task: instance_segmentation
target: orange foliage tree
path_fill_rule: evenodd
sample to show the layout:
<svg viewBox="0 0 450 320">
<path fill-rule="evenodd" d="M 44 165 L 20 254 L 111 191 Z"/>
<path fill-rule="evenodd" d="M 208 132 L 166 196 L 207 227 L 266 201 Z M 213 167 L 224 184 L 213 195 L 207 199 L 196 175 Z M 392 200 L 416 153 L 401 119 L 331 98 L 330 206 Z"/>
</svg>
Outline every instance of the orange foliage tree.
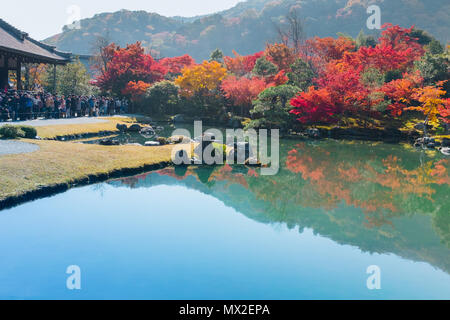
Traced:
<svg viewBox="0 0 450 320">
<path fill-rule="evenodd" d="M 228 71 L 233 74 L 237 76 L 242 76 L 247 74 L 251 72 L 254 68 L 257 60 L 264 55 L 264 52 L 259 52 L 252 55 L 244 56 L 239 55 L 236 51 L 233 51 L 234 57 L 227 57 L 229 56 L 224 57 L 224 61 Z"/>
<path fill-rule="evenodd" d="M 297 58 L 293 49 L 290 48 L 284 44 L 268 44 L 266 48 L 265 53 L 266 58 L 277 66 L 281 70 L 286 70 L 284 71 L 290 70 L 291 65 L 295 62 Z"/>
<path fill-rule="evenodd" d="M 440 82 L 435 86 L 427 86 L 423 88 L 418 88 L 414 90 L 413 98 L 418 101 L 420 105 L 407 108 L 410 110 L 414 110 L 422 112 L 426 117 L 425 123 L 427 124 L 438 125 L 440 120 L 450 124 L 450 112 L 449 99 L 443 99 L 447 92 L 443 88 L 444 82 Z"/>
</svg>

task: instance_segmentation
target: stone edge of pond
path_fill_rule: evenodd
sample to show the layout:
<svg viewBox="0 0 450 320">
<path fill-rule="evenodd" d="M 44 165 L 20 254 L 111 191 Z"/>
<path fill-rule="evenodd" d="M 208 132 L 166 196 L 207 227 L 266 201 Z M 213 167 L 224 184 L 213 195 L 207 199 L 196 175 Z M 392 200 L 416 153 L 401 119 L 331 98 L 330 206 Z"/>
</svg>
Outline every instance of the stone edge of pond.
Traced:
<svg viewBox="0 0 450 320">
<path fill-rule="evenodd" d="M 416 131 L 403 132 L 397 129 L 384 130 L 364 128 L 332 128 L 328 129 L 320 128 L 314 129 L 312 128 L 298 134 L 290 134 L 283 137 L 289 139 L 299 139 L 303 138 L 312 139 L 326 139 L 328 138 L 342 140 L 355 140 L 376 141 L 389 143 L 404 142 L 414 142 L 416 139 L 421 137 L 420 133 Z M 316 133 L 312 130 L 317 130 L 317 133 Z"/>
<path fill-rule="evenodd" d="M 105 131 L 86 133 L 77 134 L 58 136 L 50 138 L 42 138 L 42 140 L 47 141 L 72 141 L 76 140 L 93 138 L 97 137 L 102 138 L 100 137 L 108 136 L 120 133 L 119 129 L 114 131 Z"/>
<path fill-rule="evenodd" d="M 0 214 L 2 210 L 9 209 L 22 204 L 68 191 L 73 188 L 86 186 L 92 184 L 104 182 L 111 179 L 114 179 L 130 177 L 147 172 L 164 169 L 172 164 L 169 162 L 162 162 L 156 164 L 146 165 L 136 168 L 123 168 L 114 170 L 109 173 L 93 174 L 83 178 L 78 179 L 72 182 L 61 183 L 59 184 L 47 186 L 43 186 L 37 189 L 31 190 L 19 195 L 10 196 L 4 199 L 0 200 Z"/>
</svg>

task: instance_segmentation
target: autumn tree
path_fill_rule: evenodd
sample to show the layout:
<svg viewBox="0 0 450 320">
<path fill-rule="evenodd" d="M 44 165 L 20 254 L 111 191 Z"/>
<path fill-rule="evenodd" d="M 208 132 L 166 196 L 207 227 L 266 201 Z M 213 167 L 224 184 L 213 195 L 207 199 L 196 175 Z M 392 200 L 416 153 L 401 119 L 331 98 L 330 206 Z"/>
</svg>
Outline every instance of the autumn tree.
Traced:
<svg viewBox="0 0 450 320">
<path fill-rule="evenodd" d="M 380 44 L 379 45 L 380 48 L 391 48 L 394 50 L 407 57 L 411 65 L 412 65 L 414 61 L 418 59 L 423 55 L 425 51 L 423 47 L 418 41 L 421 39 L 414 37 L 418 35 L 414 33 L 414 27 L 408 28 L 403 28 L 397 25 L 387 24 L 382 26 L 383 30 L 382 35 L 379 40 Z"/>
<path fill-rule="evenodd" d="M 314 54 L 318 58 L 323 61 L 328 62 L 332 60 L 338 60 L 342 59 L 345 53 L 354 51 L 356 47 L 354 41 L 353 41 L 346 37 L 341 36 L 336 39 L 330 37 L 324 38 L 315 37 L 315 38 L 308 40 L 308 44 L 311 48 Z"/>
<path fill-rule="evenodd" d="M 418 88 L 414 90 L 413 99 L 417 100 L 421 104 L 418 106 L 413 106 L 408 108 L 408 110 L 413 110 L 422 112 L 426 116 L 425 123 L 425 127 L 429 124 L 436 126 L 439 125 L 439 121 L 442 120 L 443 122 L 450 123 L 450 106 L 448 103 L 448 99 L 444 99 L 446 93 L 443 89 L 444 82 L 440 82 L 433 86 L 426 86 L 422 88 Z"/>
<path fill-rule="evenodd" d="M 207 114 L 213 115 L 218 110 L 219 106 L 217 101 L 221 96 L 219 89 L 221 83 L 227 75 L 227 70 L 219 63 L 215 61 L 209 62 L 205 60 L 202 64 L 189 67 L 183 69 L 182 75 L 175 79 L 175 84 L 179 86 L 180 88 L 181 95 L 190 102 L 189 106 L 196 109 L 192 112 L 198 112 L 202 110 Z"/>
<path fill-rule="evenodd" d="M 145 54 L 140 42 L 137 42 L 124 48 L 120 48 L 114 51 L 112 59 L 107 64 L 107 68 L 104 74 L 99 75 L 96 79 L 97 86 L 104 92 L 109 92 L 120 96 L 127 87 L 128 93 L 131 88 L 130 81 L 135 86 L 142 82 L 150 85 L 155 82 L 162 80 L 167 72 L 167 69 L 159 63 L 153 59 L 151 55 Z"/>
<path fill-rule="evenodd" d="M 318 89 L 311 87 L 307 92 L 303 92 L 292 99 L 290 103 L 294 107 L 291 113 L 297 116 L 298 120 L 303 123 L 337 122 L 343 111 L 340 105 L 339 105 L 334 101 L 332 93 L 326 88 Z"/>
<path fill-rule="evenodd" d="M 187 55 L 179 56 L 181 57 L 165 58 L 161 59 L 159 62 L 162 66 L 166 68 L 167 72 L 167 77 L 172 78 L 179 76 L 182 72 L 183 68 L 190 67 L 194 65 L 195 65 L 195 61 L 191 56 L 186 54 Z"/>
<path fill-rule="evenodd" d="M 25 70 L 23 86 L 26 90 L 32 90 L 39 89 L 43 87 L 45 83 L 44 82 L 43 76 L 47 70 L 47 66 L 44 64 L 26 64 L 25 66 Z"/>
<path fill-rule="evenodd" d="M 230 76 L 223 81 L 221 87 L 225 95 L 225 97 L 232 101 L 234 105 L 241 108 L 241 116 L 248 115 L 253 101 L 267 86 L 266 81 L 263 79 L 258 77 L 248 78 L 244 77 L 240 78 L 236 78 L 235 76 Z"/>
<path fill-rule="evenodd" d="M 390 111 L 391 115 L 396 117 L 402 115 L 406 110 L 411 103 L 414 98 L 415 91 L 414 90 L 420 86 L 423 80 L 420 75 L 412 73 L 413 74 L 405 74 L 402 79 L 395 80 L 385 84 L 380 89 L 385 95 L 389 100 L 388 110 Z"/>
<path fill-rule="evenodd" d="M 224 61 L 228 71 L 233 74 L 237 76 L 242 76 L 251 73 L 255 66 L 257 60 L 263 56 L 265 52 L 259 52 L 252 55 L 244 56 L 239 55 L 236 51 L 233 51 L 234 57 L 224 57 Z"/>
<path fill-rule="evenodd" d="M 285 71 L 289 70 L 291 65 L 296 61 L 296 55 L 293 49 L 289 48 L 286 44 L 268 44 L 265 51 L 265 56 L 269 61 L 273 63 L 277 66 L 279 70 L 285 70 Z"/>
<path fill-rule="evenodd" d="M 134 102 L 139 102 L 150 86 L 150 84 L 142 81 L 130 81 L 121 92 L 121 94 L 125 96 Z"/>
<path fill-rule="evenodd" d="M 221 66 L 221 64 L 215 61 L 211 62 L 204 61 L 201 65 L 197 65 L 190 67 L 184 68 L 181 75 L 175 81 L 176 84 L 180 86 L 182 94 L 185 96 L 192 96 L 196 94 L 216 94 L 219 86 L 224 78 L 226 77 L 227 73 L 226 69 Z"/>
</svg>

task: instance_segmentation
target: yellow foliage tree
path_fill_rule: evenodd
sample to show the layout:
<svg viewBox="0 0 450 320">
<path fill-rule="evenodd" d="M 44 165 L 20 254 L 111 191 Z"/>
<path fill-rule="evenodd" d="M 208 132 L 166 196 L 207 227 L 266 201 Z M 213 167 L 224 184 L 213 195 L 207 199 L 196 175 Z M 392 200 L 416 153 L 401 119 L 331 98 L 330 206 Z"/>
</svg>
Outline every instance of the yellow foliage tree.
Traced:
<svg viewBox="0 0 450 320">
<path fill-rule="evenodd" d="M 204 61 L 202 64 L 184 68 L 182 71 L 182 75 L 175 79 L 175 83 L 180 87 L 182 96 L 191 97 L 197 94 L 202 94 L 206 95 L 211 94 L 218 90 L 219 86 L 224 78 L 227 76 L 227 70 L 219 63 L 215 61 L 210 62 Z"/>
<path fill-rule="evenodd" d="M 444 82 L 439 82 L 434 86 L 428 86 L 420 88 L 414 90 L 413 99 L 414 99 L 421 103 L 421 105 L 416 107 L 411 107 L 407 109 L 414 110 L 422 112 L 426 117 L 425 123 L 428 124 L 435 125 L 433 126 L 439 125 L 439 116 L 445 117 L 443 110 L 446 110 L 447 106 L 446 100 L 444 98 L 446 92 L 443 88 Z"/>
</svg>

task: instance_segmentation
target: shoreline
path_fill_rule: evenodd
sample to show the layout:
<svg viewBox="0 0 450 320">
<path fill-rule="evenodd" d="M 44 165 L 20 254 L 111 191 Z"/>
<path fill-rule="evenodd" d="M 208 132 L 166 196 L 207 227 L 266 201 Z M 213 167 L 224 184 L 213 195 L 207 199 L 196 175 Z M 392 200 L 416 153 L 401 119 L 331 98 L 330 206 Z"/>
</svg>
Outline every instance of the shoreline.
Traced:
<svg viewBox="0 0 450 320">
<path fill-rule="evenodd" d="M 169 167 L 172 164 L 168 162 L 162 162 L 157 164 L 145 165 L 143 167 L 127 168 L 123 168 L 117 169 L 109 173 L 104 173 L 92 174 L 87 177 L 78 179 L 70 182 L 40 187 L 40 188 L 28 191 L 19 195 L 10 196 L 0 200 L 0 211 L 10 209 L 20 205 L 40 199 L 53 196 L 67 191 L 71 189 L 77 188 L 104 182 L 112 179 L 116 179 L 130 177 L 147 172 L 159 170 Z"/>
<path fill-rule="evenodd" d="M 65 134 L 60 126 L 40 127 L 45 130 L 59 131 L 60 135 L 33 140 L 24 139 L 23 141 L 36 144 L 42 148 L 34 153 L 0 157 L 0 171 L 3 180 L 0 184 L 3 190 L 3 199 L 0 193 L 0 211 L 7 209 L 32 201 L 67 191 L 72 188 L 104 182 L 111 179 L 128 177 L 143 173 L 162 169 L 172 165 L 169 154 L 172 150 L 170 146 L 148 147 L 115 146 L 111 147 L 96 145 L 77 144 L 77 140 L 97 137 L 101 138 L 112 134 L 120 134 L 119 130 L 101 130 L 105 127 L 93 129 L 91 124 L 87 126 L 74 126 L 70 129 L 77 133 Z M 351 140 L 400 144 L 405 142 L 412 143 L 422 135 L 416 130 L 404 131 L 396 129 L 342 128 L 318 128 L 304 129 L 281 136 L 281 139 L 292 140 L 323 140 L 327 139 L 342 140 Z M 110 118 L 106 125 L 112 126 L 123 121 Z M 25 169 L 21 175 L 11 172 L 21 168 Z"/>
</svg>

